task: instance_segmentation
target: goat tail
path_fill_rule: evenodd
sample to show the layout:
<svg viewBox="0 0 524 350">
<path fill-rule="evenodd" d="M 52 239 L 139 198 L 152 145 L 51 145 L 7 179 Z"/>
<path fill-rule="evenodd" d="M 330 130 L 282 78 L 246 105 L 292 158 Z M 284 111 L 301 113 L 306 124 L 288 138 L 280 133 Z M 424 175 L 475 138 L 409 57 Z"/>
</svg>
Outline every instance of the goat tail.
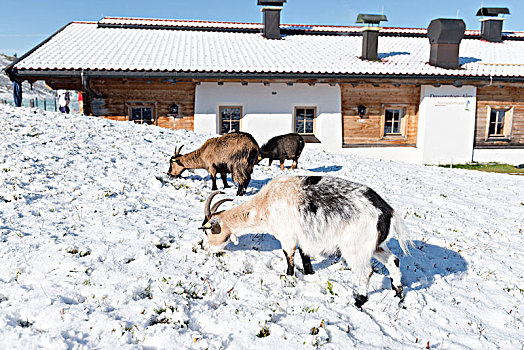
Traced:
<svg viewBox="0 0 524 350">
<path fill-rule="evenodd" d="M 410 233 L 404 221 L 400 215 L 395 211 L 392 218 L 392 226 L 396 232 L 399 244 L 401 248 L 405 254 L 409 254 L 408 248 L 413 247 L 414 245 L 411 238 Z"/>
</svg>

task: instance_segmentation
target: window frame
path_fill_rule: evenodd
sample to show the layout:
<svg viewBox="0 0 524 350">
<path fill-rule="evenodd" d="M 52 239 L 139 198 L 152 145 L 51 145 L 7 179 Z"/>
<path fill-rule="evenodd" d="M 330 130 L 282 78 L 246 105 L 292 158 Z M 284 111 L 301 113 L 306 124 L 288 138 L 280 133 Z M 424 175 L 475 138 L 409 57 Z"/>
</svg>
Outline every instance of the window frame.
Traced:
<svg viewBox="0 0 524 350">
<path fill-rule="evenodd" d="M 316 133 L 316 128 L 317 110 L 317 106 L 309 106 L 302 105 L 298 106 L 294 106 L 293 123 L 293 132 L 301 135 L 310 136 L 314 136 Z M 300 109 L 313 109 L 313 132 L 311 133 L 304 133 L 298 132 L 296 131 L 297 121 L 297 110 L 299 110 Z"/>
<path fill-rule="evenodd" d="M 485 136 L 485 141 L 509 141 L 511 133 L 512 121 L 514 106 L 502 105 L 491 105 L 493 106 L 488 106 L 487 111 L 486 119 Z M 490 134 L 491 116 L 491 112 L 494 110 L 505 110 L 504 121 L 504 134 Z"/>
<path fill-rule="evenodd" d="M 218 122 L 218 127 L 217 125 L 218 130 L 218 134 L 222 135 L 226 134 L 222 132 L 222 120 L 223 122 L 222 116 L 222 112 L 223 110 L 229 108 L 229 109 L 238 108 L 240 111 L 239 128 L 238 132 L 242 130 L 242 121 L 244 116 L 243 113 L 243 106 L 241 105 L 220 105 L 218 109 L 218 117 L 219 115 Z M 229 125 L 230 127 L 228 133 L 232 132 L 231 129 L 231 122 L 232 120 L 230 115 L 229 121 Z"/>
<path fill-rule="evenodd" d="M 408 119 L 408 112 L 409 104 L 382 104 L 382 109 L 380 127 L 380 139 L 400 139 L 405 140 L 407 139 Z M 386 110 L 402 110 L 402 116 L 400 116 L 400 133 L 385 133 L 386 119 Z"/>
<path fill-rule="evenodd" d="M 136 121 L 132 119 L 132 108 L 151 108 L 151 112 L 153 121 L 151 124 L 146 123 L 136 123 L 138 124 L 154 125 L 158 126 L 157 103 L 156 101 L 129 101 L 125 103 L 127 111 L 127 120 L 129 121 L 136 122 Z"/>
</svg>

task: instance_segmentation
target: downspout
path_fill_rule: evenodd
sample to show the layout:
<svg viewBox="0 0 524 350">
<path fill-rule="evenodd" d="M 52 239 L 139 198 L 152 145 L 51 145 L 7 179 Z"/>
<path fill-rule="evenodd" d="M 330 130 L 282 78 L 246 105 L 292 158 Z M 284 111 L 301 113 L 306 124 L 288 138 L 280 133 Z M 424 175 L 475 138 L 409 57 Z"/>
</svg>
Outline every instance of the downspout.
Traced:
<svg viewBox="0 0 524 350">
<path fill-rule="evenodd" d="M 81 83 L 83 88 L 92 96 L 98 98 L 102 97 L 102 94 L 99 93 L 95 91 L 90 87 L 89 82 L 89 77 L 85 74 L 83 68 L 81 71 Z"/>
<path fill-rule="evenodd" d="M 93 112 L 92 107 L 93 98 L 99 98 L 103 95 L 93 90 L 90 86 L 89 82 L 89 78 L 86 73 L 85 75 L 83 68 L 81 71 L 81 84 L 84 90 L 87 92 L 83 102 L 84 104 L 84 114 L 88 115 L 92 115 Z"/>
</svg>

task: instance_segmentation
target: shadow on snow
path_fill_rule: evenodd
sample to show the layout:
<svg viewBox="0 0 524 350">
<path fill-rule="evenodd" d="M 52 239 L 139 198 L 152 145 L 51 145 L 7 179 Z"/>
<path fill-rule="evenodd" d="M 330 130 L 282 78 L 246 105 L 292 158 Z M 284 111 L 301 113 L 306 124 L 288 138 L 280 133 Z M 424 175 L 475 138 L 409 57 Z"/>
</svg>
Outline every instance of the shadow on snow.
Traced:
<svg viewBox="0 0 524 350">
<path fill-rule="evenodd" d="M 417 240 L 413 241 L 414 247 L 409 250 L 410 254 L 406 256 L 400 249 L 397 239 L 391 239 L 388 244 L 392 252 L 400 258 L 400 266 L 403 277 L 403 284 L 411 290 L 418 290 L 430 287 L 434 282 L 437 276 L 444 277 L 450 275 L 459 274 L 467 271 L 468 264 L 460 254 L 454 251 L 435 245 L 430 244 Z M 280 243 L 274 236 L 267 234 L 247 234 L 239 237 L 239 245 L 228 244 L 227 249 L 231 251 L 242 251 L 246 250 L 267 251 L 282 250 Z M 313 266 L 315 271 L 324 269 L 340 260 L 340 256 L 332 256 L 324 258 L 320 257 L 314 257 Z M 386 273 L 384 267 L 373 259 L 373 264 L 379 264 L 378 273 Z M 295 256 L 297 263 L 300 259 Z M 409 287 L 416 284 L 416 287 Z"/>
<path fill-rule="evenodd" d="M 336 172 L 341 170 L 342 168 L 342 166 L 334 165 L 332 166 L 323 166 L 311 169 L 306 169 L 313 172 Z"/>
</svg>

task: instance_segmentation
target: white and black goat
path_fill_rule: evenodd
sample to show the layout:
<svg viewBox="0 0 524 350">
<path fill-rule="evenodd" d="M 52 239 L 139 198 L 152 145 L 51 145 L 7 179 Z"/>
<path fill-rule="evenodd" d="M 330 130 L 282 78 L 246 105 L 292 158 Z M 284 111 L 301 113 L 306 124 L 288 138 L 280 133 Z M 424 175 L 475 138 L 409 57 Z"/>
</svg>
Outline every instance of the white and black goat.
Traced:
<svg viewBox="0 0 524 350">
<path fill-rule="evenodd" d="M 268 233 L 274 235 L 280 242 L 287 260 L 287 275 L 294 275 L 294 254 L 297 247 L 302 259 L 305 275 L 314 273 L 310 259 L 311 255 L 328 255 L 340 253 L 347 263 L 359 273 L 359 283 L 355 299 L 355 305 L 360 308 L 367 300 L 369 280 L 372 272 L 371 260 L 372 256 L 385 265 L 390 274 L 392 287 L 400 299 L 403 291 L 398 258 L 387 248 L 386 243 L 391 237 L 390 230 L 395 229 L 402 250 L 406 252 L 409 241 L 408 232 L 400 215 L 374 191 L 369 187 L 340 178 L 315 176 L 282 176 L 272 180 L 248 201 L 228 210 L 217 212 L 219 206 L 224 202 L 232 199 L 222 199 L 211 207 L 211 201 L 218 192 L 211 194 L 205 204 L 205 217 L 203 225 L 210 246 L 223 247 L 231 240 L 238 244 L 238 235 L 250 233 Z"/>
</svg>

